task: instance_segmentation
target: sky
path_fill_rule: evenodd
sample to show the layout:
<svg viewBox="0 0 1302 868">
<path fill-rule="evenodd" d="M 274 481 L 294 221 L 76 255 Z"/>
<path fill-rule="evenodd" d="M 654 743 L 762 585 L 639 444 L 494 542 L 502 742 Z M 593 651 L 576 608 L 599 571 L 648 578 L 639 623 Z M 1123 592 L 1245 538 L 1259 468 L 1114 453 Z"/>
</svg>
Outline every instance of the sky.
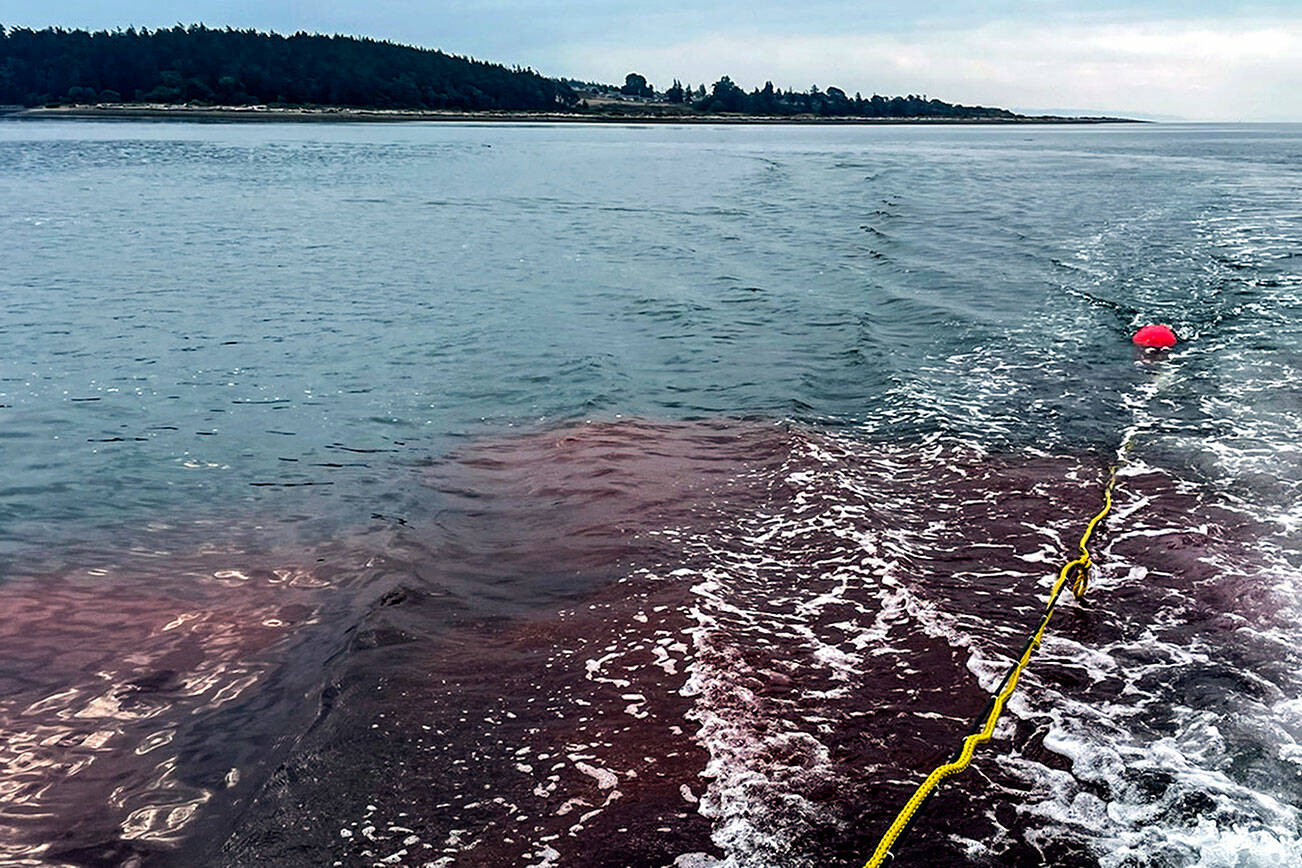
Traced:
<svg viewBox="0 0 1302 868">
<path fill-rule="evenodd" d="M 367 35 L 535 69 L 547 75 L 617 83 L 636 70 L 662 90 L 675 78 L 707 86 L 725 74 L 748 90 L 770 80 L 780 88 L 838 87 L 867 96 L 918 93 L 952 102 L 1031 110 L 1081 111 L 1163 119 L 1250 121 L 1302 121 L 1302 0 L 1183 0 L 923 0 L 883 2 L 876 0 L 639 0 L 201 0 L 0 0 L 0 25 L 108 28 L 200 22 L 213 26 Z"/>
</svg>

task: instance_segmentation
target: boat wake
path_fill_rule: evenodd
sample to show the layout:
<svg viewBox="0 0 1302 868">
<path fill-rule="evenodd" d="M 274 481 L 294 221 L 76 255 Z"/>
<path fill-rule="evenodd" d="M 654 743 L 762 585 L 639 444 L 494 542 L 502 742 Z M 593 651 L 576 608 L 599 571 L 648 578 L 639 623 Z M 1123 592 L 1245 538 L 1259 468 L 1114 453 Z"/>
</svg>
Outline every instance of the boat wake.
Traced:
<svg viewBox="0 0 1302 868">
<path fill-rule="evenodd" d="M 942 435 L 905 443 L 790 424 L 738 421 L 668 423 L 627 419 L 476 442 L 422 470 L 436 507 L 400 526 L 298 561 L 225 553 L 169 562 L 180 583 L 47 577 L 2 588 L 7 655 L 24 663 L 7 683 L 0 718 L 7 734 L 6 859 L 93 865 L 103 857 L 255 864 L 807 866 L 861 861 L 924 774 L 951 754 L 1037 621 L 1050 583 L 1099 503 L 1110 455 L 994 452 Z M 966 775 L 947 781 L 896 850 L 917 864 L 1268 865 L 1299 858 L 1297 778 L 1302 766 L 1297 601 L 1285 562 L 1258 544 L 1269 528 L 1173 470 L 1135 459 L 1120 471 L 1116 508 L 1101 530 L 1090 597 L 1061 606 L 996 735 Z"/>
</svg>

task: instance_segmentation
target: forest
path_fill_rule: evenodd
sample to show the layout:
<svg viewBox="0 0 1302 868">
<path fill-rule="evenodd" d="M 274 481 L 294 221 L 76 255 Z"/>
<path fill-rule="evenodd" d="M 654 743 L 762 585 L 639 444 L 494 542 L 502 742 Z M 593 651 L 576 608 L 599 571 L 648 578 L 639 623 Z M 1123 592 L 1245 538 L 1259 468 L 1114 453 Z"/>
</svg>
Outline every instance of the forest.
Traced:
<svg viewBox="0 0 1302 868">
<path fill-rule="evenodd" d="M 851 96 L 838 87 L 781 90 L 770 83 L 747 92 L 725 75 L 710 87 L 684 85 L 677 80 L 660 92 L 639 73 L 630 73 L 622 86 L 545 77 L 532 69 L 513 67 L 375 39 L 298 33 L 288 36 L 251 30 L 219 29 L 197 24 L 156 30 L 134 29 L 92 32 L 63 29 L 0 28 L 0 104 L 31 106 L 130 102 L 203 105 L 275 105 L 430 110 L 520 110 L 576 113 L 658 113 L 885 118 L 1010 119 L 1019 117 L 1005 109 L 956 105 L 922 96 Z"/>
<path fill-rule="evenodd" d="M 299 33 L 289 36 L 248 30 L 220 29 L 196 25 L 155 30 L 131 29 L 93 33 L 80 30 L 0 28 L 0 102 L 30 106 L 64 103 L 123 102 L 187 103 L 234 105 L 248 103 L 463 110 L 510 109 L 551 110 L 572 108 L 578 100 L 568 86 L 535 72 L 372 39 Z"/>
<path fill-rule="evenodd" d="M 712 113 L 731 112 L 766 116 L 815 115 L 828 117 L 901 118 L 993 118 L 1011 119 L 1019 116 L 1005 109 L 956 105 L 918 95 L 887 97 L 876 95 L 866 98 L 857 93 L 852 97 L 839 87 L 827 87 L 825 91 L 813 85 L 808 91 L 800 91 L 775 89 L 772 82 L 766 82 L 765 87 L 746 92 L 724 75 L 708 92 L 703 84 L 694 91 L 677 80 L 664 93 L 665 101 L 690 105 L 694 110 Z"/>
</svg>

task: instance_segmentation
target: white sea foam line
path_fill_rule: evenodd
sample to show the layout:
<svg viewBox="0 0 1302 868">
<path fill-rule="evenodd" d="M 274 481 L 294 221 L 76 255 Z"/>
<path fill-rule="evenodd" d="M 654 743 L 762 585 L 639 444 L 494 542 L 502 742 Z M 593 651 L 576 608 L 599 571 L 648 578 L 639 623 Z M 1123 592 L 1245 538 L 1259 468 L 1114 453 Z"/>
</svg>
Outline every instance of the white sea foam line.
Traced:
<svg viewBox="0 0 1302 868">
<path fill-rule="evenodd" d="M 1240 785 L 1209 766 L 1226 761 L 1222 743 L 1212 739 L 1187 755 L 1170 749 L 1170 739 L 1156 743 L 1165 753 L 1166 766 L 1177 766 L 1176 782 L 1191 791 L 1214 791 L 1231 804 L 1248 807 L 1248 817 L 1216 822 L 1201 817 L 1193 833 L 1184 825 L 1157 822 L 1143 811 L 1144 794 L 1114 800 L 1115 812 L 1091 811 L 1087 821 L 1077 824 L 1087 837 L 1102 837 L 1106 843 L 1100 849 L 1104 865 L 1124 865 L 1127 858 L 1145 860 L 1164 847 L 1179 847 L 1200 865 L 1266 865 L 1302 863 L 1302 846 L 1298 840 L 1297 808 Z M 1071 713 L 1081 715 L 1098 710 L 1085 708 L 1065 697 L 1053 697 L 1059 704 L 1050 714 L 1055 721 L 1045 745 L 1075 759 L 1073 767 L 1078 770 L 1080 754 L 1064 735 L 1064 716 Z M 1123 441 L 1128 442 L 1155 429 L 1142 415 L 1144 405 L 1155 399 L 1163 386 L 1171 385 L 1172 376 L 1156 380 L 1128 401 L 1136 416 Z M 1062 794 L 1078 799 L 1094 798 L 1072 787 L 1058 787 L 1047 787 L 1059 797 L 1044 799 L 1036 809 L 1067 824 L 1071 817 Z M 1271 456 L 1272 448 L 1235 450 L 1232 445 L 1216 444 L 1212 448 L 1219 453 L 1230 476 L 1243 468 L 1247 458 Z M 1116 742 L 1134 741 L 1123 729 L 1116 728 L 1114 718 L 1080 736 L 1085 747 L 1100 745 L 1100 734 L 1120 735 Z M 1280 757 L 1292 757 L 1296 736 L 1288 738 L 1279 746 Z M 1138 502 L 1119 511 L 1118 518 L 1138 512 L 1146 503 Z M 1030 764 L 1042 778 L 1062 777 L 1037 764 Z M 1187 529 L 1163 528 L 1135 531 L 1154 534 L 1181 532 Z M 1131 758 L 1131 767 L 1141 766 L 1145 759 L 1142 749 Z M 1275 820 L 1266 830 L 1259 827 L 1264 818 L 1252 807 L 1263 809 L 1266 821 Z M 1270 637 L 1286 648 L 1296 648 L 1282 636 Z M 1014 713 L 1035 715 L 1021 701 Z M 1128 472 L 1136 474 L 1153 469 L 1135 467 Z M 1246 391 L 1263 391 L 1253 382 Z M 1046 657 L 1052 657 L 1052 646 L 1046 643 Z M 1109 817 L 1115 822 L 1101 824 L 1099 819 Z M 1118 822 L 1130 812 L 1129 824 Z M 1100 835 L 1098 829 L 1108 826 L 1112 829 Z M 1272 445 L 1278 448 L 1278 436 Z"/>
<path fill-rule="evenodd" d="M 1135 412 L 1134 422 L 1125 432 L 1123 443 L 1128 444 L 1140 435 L 1151 437 L 1158 434 L 1155 424 L 1142 414 L 1142 407 L 1155 399 L 1161 390 L 1171 385 L 1175 377 L 1169 367 L 1126 400 Z M 987 660 L 962 632 L 952 625 L 948 630 L 956 644 L 966 644 L 971 649 L 969 666 L 986 681 L 1002 674 L 1002 668 Z M 801 531 L 772 524 L 762 534 L 752 538 L 751 543 L 763 544 L 778 538 L 796 539 Z M 901 606 L 901 599 L 908 598 L 908 604 L 902 607 L 925 623 L 932 624 L 918 607 L 919 601 L 896 588 L 895 597 L 889 604 L 883 599 L 883 615 L 889 606 Z M 940 396 L 915 383 L 903 385 L 901 394 L 916 399 L 938 400 Z M 905 536 L 883 533 L 883 544 L 890 548 L 889 555 L 899 556 L 907 545 Z M 1144 569 L 1133 565 L 1117 564 L 1116 569 L 1124 569 L 1125 577 L 1114 581 L 1140 582 L 1144 580 Z M 1121 519 L 1142 511 L 1146 503 L 1137 501 L 1120 507 L 1114 518 Z M 790 482 L 803 485 L 814 481 L 809 471 L 798 471 L 790 476 Z M 884 586 L 891 570 L 881 564 L 882 559 L 878 559 L 869 566 L 881 574 Z M 1096 653 L 1093 657 L 1091 669 L 1116 667 L 1116 660 L 1105 663 Z M 1137 475 L 1151 468 L 1134 467 L 1122 472 Z M 1023 706 L 1021 710 L 1024 716 L 1035 716 L 1035 712 Z M 808 499 L 802 494 L 797 499 L 797 506 L 804 506 Z M 1190 483 L 1179 482 L 1180 489 L 1187 491 L 1194 486 Z M 1155 534 L 1174 533 L 1170 528 L 1150 531 Z M 989 372 L 1001 372 L 1002 368 L 996 365 L 988 368 Z M 734 615 L 745 616 L 740 607 L 734 607 Z M 823 462 L 829 464 L 828 453 L 823 450 Z M 1183 833 L 1176 830 L 1172 834 L 1177 837 Z M 715 583 L 715 599 L 719 584 Z"/>
<path fill-rule="evenodd" d="M 959 635 L 952 635 L 957 644 L 963 644 L 968 645 L 970 652 L 969 666 L 982 682 L 991 682 L 985 686 L 993 686 L 993 682 L 1002 674 L 1003 668 L 1002 661 L 998 663 L 984 659 L 984 655 L 979 652 L 965 636 Z M 1203 827 L 1202 839 L 1205 845 L 1204 849 L 1210 852 L 1224 844 L 1226 839 L 1223 835 L 1214 839 L 1207 836 L 1207 828 Z M 1218 788 L 1228 794 L 1230 798 L 1241 798 L 1247 795 L 1251 795 L 1251 791 L 1238 787 L 1232 784 L 1223 785 Z M 1177 828 L 1169 829 L 1169 834 L 1165 840 L 1193 840 L 1184 830 Z M 1145 504 L 1137 502 L 1133 504 L 1121 506 L 1117 515 L 1126 515 L 1135 513 L 1140 511 Z M 1273 852 L 1275 838 L 1263 838 L 1259 835 L 1252 839 L 1267 851 Z M 1023 717 L 1034 717 L 1039 715 L 1020 701 L 1014 704 L 1018 706 L 1014 711 Z M 1138 420 L 1127 436 L 1132 437 L 1150 427 Z M 1207 780 L 1195 772 L 1176 779 L 1181 782 Z M 1176 532 L 1176 529 L 1154 529 L 1140 533 L 1164 534 Z M 1101 662 L 1097 653 L 1093 657 L 1094 665 L 1090 668 L 1096 671 Z M 1153 388 L 1144 390 L 1155 396 L 1161 383 L 1159 382 Z M 1150 838 L 1153 834 L 1153 826 L 1150 821 L 1145 832 Z M 1135 576 L 1138 568 L 1132 567 L 1126 572 L 1128 576 Z M 1116 661 L 1103 664 L 1103 668 L 1112 668 L 1116 666 Z M 1142 468 L 1131 471 L 1136 474 L 1142 472 L 1148 468 Z M 923 614 L 914 608 L 912 613 L 916 616 Z M 1121 800 L 1117 805 L 1127 805 L 1127 801 Z M 1085 797 L 1077 792 L 1075 798 L 1080 799 Z M 1292 847 L 1287 841 L 1279 846 Z M 702 732 L 708 739 L 710 733 Z M 1199 528 L 1202 532 L 1206 532 L 1206 528 Z M 765 538 L 772 537 L 771 531 Z M 787 536 L 794 536 L 794 533 L 788 533 Z M 1178 531 L 1187 532 L 1186 528 Z M 1186 666 L 1191 661 L 1185 660 Z M 726 841 L 719 842 L 726 845 Z M 1049 651 L 1053 650 L 1051 645 Z"/>
<path fill-rule="evenodd" d="M 708 546 L 708 560 L 717 565 L 692 587 L 699 602 L 692 612 L 696 650 L 685 692 L 698 697 L 693 715 L 700 725 L 697 737 L 712 755 L 706 773 L 711 782 L 702 801 L 702 813 L 715 819 L 715 843 L 726 852 L 725 865 L 760 864 L 775 853 L 795 859 L 785 848 L 807 825 L 832 822 L 824 807 L 799 797 L 800 775 L 834 781 L 847 772 L 827 762 L 827 750 L 814 731 L 774 730 L 770 719 L 762 729 L 733 701 L 740 698 L 743 710 L 753 698 L 737 685 L 748 669 L 735 654 L 726 657 L 726 665 L 710 665 L 709 660 L 721 650 L 714 639 L 722 619 L 772 627 L 797 640 L 805 666 L 830 672 L 831 681 L 857 672 L 864 652 L 879 654 L 864 637 L 885 636 L 893 624 L 908 622 L 954 645 L 969 645 L 970 639 L 951 617 L 907 589 L 892 573 L 915 550 L 921 551 L 947 532 L 943 522 L 933 522 L 912 536 L 902 532 L 883 536 L 854 529 L 860 511 L 849 509 L 832 511 L 843 521 L 829 525 L 822 514 L 804 510 L 819 499 L 797 498 L 794 515 L 760 517 L 764 532 L 744 535 L 748 547 L 759 541 L 797 540 L 815 532 L 842 539 L 855 550 L 874 553 L 847 571 L 841 558 L 842 571 L 825 571 L 818 587 L 797 586 L 776 597 L 761 594 L 750 608 L 739 600 L 765 585 L 764 571 L 809 568 L 785 563 L 782 556 Z M 852 630 L 856 621 L 838 621 L 828 625 L 841 636 L 821 636 L 804 623 L 809 616 L 836 605 L 852 605 L 844 599 L 851 583 L 876 593 L 872 626 L 865 631 Z M 779 748 L 790 749 L 797 744 L 803 757 L 798 771 L 764 762 Z M 843 491 L 854 485 L 860 497 L 873 492 L 847 480 L 843 465 L 828 470 Z M 836 699 L 839 691 L 805 691 L 805 700 Z M 764 808 L 764 792 L 780 796 L 781 809 Z M 774 601 L 792 606 L 792 612 L 771 610 Z M 737 600 L 724 600 L 729 593 L 743 595 Z M 897 471 L 905 469 L 904 462 L 895 462 Z M 872 770 L 855 769 L 855 777 Z M 825 719 L 805 714 L 804 720 Z M 978 654 L 973 665 L 981 668 Z"/>
<path fill-rule="evenodd" d="M 1089 752 L 1106 751 L 1118 756 L 1127 755 L 1128 763 L 1118 765 L 1113 774 L 1095 777 L 1108 785 L 1113 795 L 1108 813 L 1111 823 L 1092 825 L 1087 836 L 1099 841 L 1099 854 L 1135 849 L 1142 841 L 1154 846 L 1183 847 L 1198 843 L 1198 850 L 1188 852 L 1189 859 L 1200 859 L 1222 847 L 1243 823 L 1267 823 L 1273 830 L 1268 840 L 1256 839 L 1264 855 L 1282 848 L 1295 854 L 1299 847 L 1295 806 L 1280 806 L 1273 798 L 1237 784 L 1216 767 L 1230 763 L 1230 751 L 1213 740 L 1187 755 L 1165 750 L 1161 766 L 1153 765 L 1147 754 L 1148 747 L 1169 748 L 1172 743 L 1168 738 L 1149 746 L 1117 723 L 1136 717 L 1132 708 L 1126 706 L 1094 707 L 1073 701 L 1071 697 L 1050 693 L 1037 712 L 1020 703 L 1014 712 L 1032 717 L 1047 715 L 1053 720 L 1045 745 L 1071 759 L 1079 779 L 1090 780 Z M 1126 778 L 1156 767 L 1173 776 L 1175 783 L 1169 790 L 1218 794 L 1220 823 L 1200 822 L 1198 834 L 1192 837 L 1180 817 L 1165 824 L 1145 808 L 1147 795 L 1127 788 Z M 1134 650 L 1167 654 L 1166 666 L 1184 670 L 1211 663 L 1210 651 L 1190 656 L 1185 649 L 1161 641 L 1152 631 L 1134 642 L 1100 649 L 1098 653 L 1134 655 Z M 1043 815 L 1070 819 L 1062 799 L 1047 798 L 1033 808 Z M 1266 714 L 1264 709 L 1245 699 L 1235 714 Z M 1140 528 L 1129 535 L 1188 531 L 1182 528 Z M 1275 690 L 1279 687 L 1247 672 L 1240 675 Z M 1112 547 L 1128 534 L 1112 536 L 1103 556 L 1110 556 Z M 1144 667 L 1132 667 L 1127 674 L 1133 679 L 1143 676 Z M 1048 643 L 1044 651 L 1047 659 L 1061 658 Z M 1295 742 L 1290 738 L 1279 748 L 1286 753 Z M 1256 573 L 1244 577 L 1250 580 L 1261 576 Z M 1294 822 L 1278 822 L 1280 815 Z M 1225 835 L 1211 835 L 1219 827 Z M 1273 637 L 1287 648 L 1283 637 Z"/>
</svg>

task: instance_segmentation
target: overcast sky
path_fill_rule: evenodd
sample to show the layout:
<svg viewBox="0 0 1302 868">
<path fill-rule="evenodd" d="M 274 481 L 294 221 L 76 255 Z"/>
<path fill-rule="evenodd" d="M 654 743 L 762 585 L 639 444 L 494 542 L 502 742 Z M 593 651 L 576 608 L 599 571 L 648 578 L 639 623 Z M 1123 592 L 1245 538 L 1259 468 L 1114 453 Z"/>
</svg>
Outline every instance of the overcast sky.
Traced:
<svg viewBox="0 0 1302 868">
<path fill-rule="evenodd" d="M 200 21 L 210 25 L 368 35 L 536 69 L 548 75 L 616 82 L 635 69 L 663 89 L 674 77 L 706 85 L 726 74 L 748 89 L 771 79 L 779 87 L 839 86 L 851 93 L 922 93 L 949 101 L 1026 109 L 1068 109 L 1206 120 L 1302 120 L 1302 0 L 1264 0 L 1260 2 L 1077 0 L 943 0 L 900 2 L 825 0 L 641 0 L 307 0 L 192 0 L 183 4 L 145 0 L 0 0 L 0 23 L 11 26 L 152 27 Z"/>
</svg>

